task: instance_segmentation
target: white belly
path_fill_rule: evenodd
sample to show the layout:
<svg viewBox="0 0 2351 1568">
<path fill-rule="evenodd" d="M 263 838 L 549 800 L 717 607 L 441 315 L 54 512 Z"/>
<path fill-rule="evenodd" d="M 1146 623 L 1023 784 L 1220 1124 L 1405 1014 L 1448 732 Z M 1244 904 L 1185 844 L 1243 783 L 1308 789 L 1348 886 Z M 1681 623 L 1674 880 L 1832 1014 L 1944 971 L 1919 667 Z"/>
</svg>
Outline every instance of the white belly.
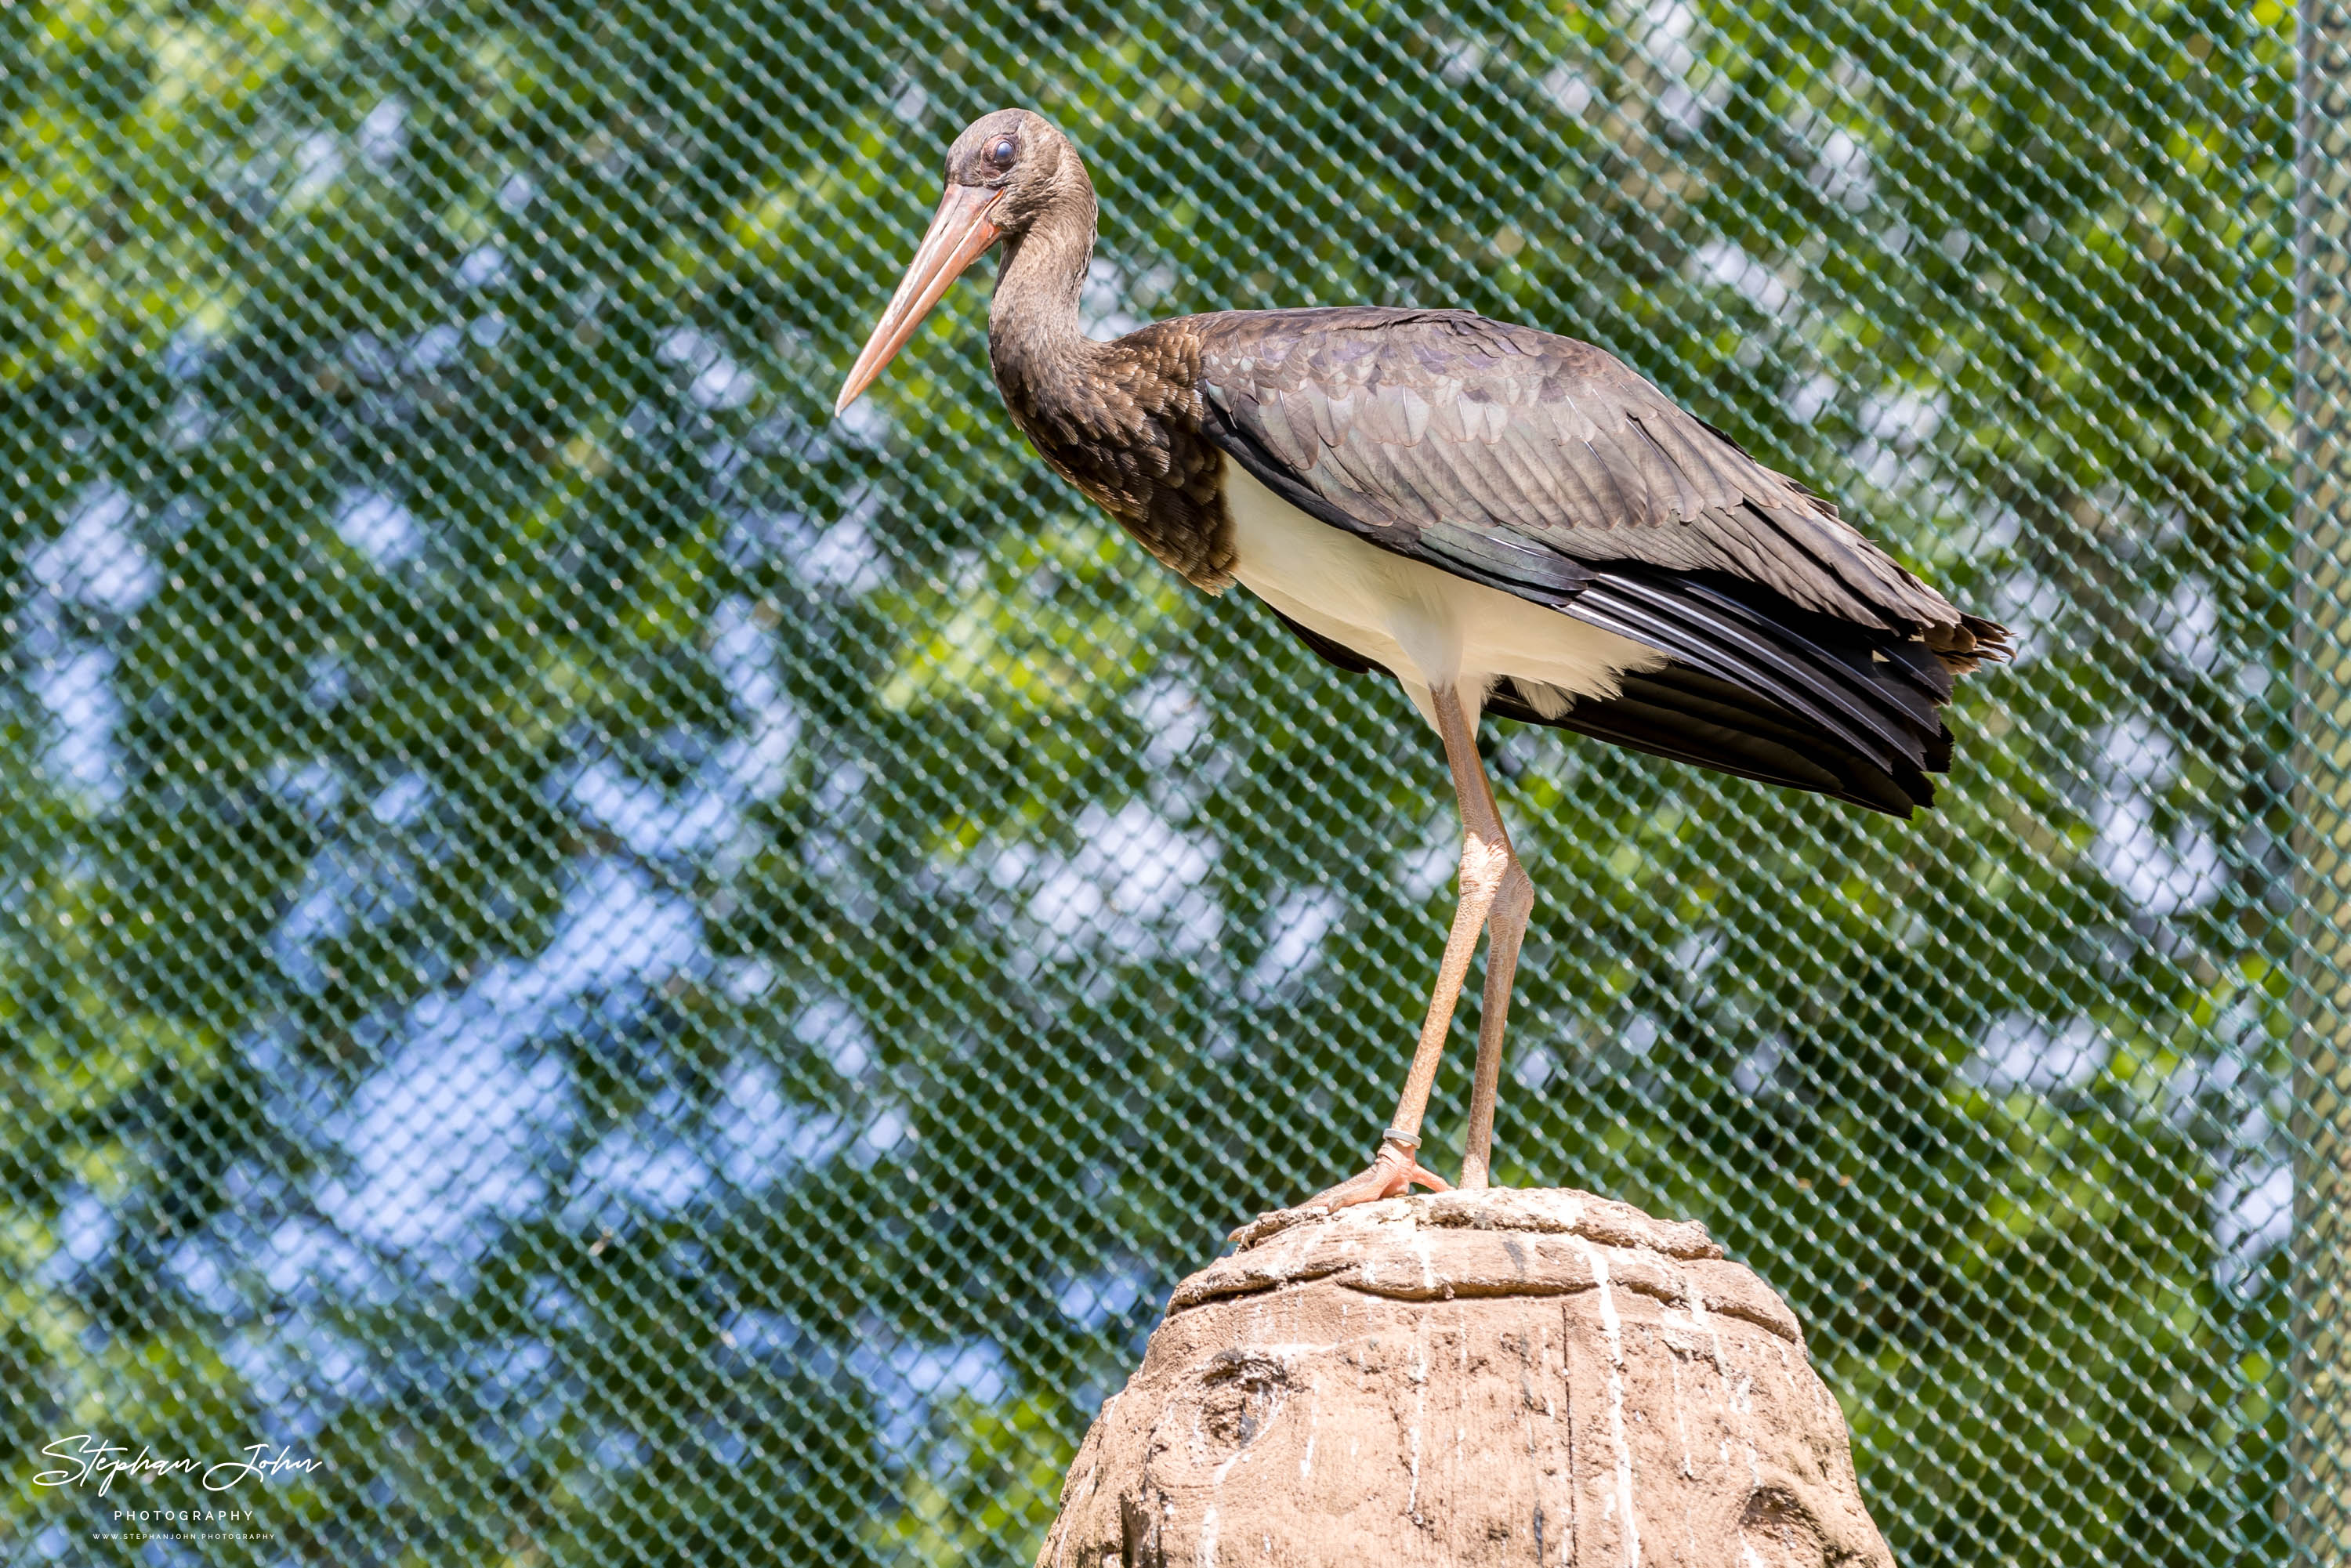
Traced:
<svg viewBox="0 0 2351 1568">
<path fill-rule="evenodd" d="M 1235 528 L 1236 579 L 1286 616 L 1390 669 L 1433 726 L 1430 691 L 1450 685 L 1473 719 L 1497 681 L 1510 679 L 1536 710 L 1553 717 L 1577 697 L 1616 695 L 1621 673 L 1661 667 L 1665 657 L 1646 646 L 1562 613 L 1380 549 L 1291 507 L 1228 457 L 1224 469 L 1225 496 Z"/>
</svg>

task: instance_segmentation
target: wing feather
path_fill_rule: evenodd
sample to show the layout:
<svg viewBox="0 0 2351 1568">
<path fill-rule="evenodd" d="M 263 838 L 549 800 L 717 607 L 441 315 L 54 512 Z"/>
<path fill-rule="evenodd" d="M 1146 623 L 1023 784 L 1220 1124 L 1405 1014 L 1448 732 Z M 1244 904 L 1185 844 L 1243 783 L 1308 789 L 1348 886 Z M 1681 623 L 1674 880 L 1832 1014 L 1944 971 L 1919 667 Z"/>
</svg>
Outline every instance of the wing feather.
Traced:
<svg viewBox="0 0 2351 1568">
<path fill-rule="evenodd" d="M 1465 313 L 1363 309 L 1228 314 L 1196 319 L 1203 434 L 1293 507 L 1387 549 L 1566 612 L 1666 653 L 1674 661 L 1660 672 L 1625 677 L 1621 695 L 1540 707 L 1507 683 L 1488 698 L 1494 711 L 1902 815 L 1933 797 L 1925 773 L 1948 768 L 1951 740 L 1936 710 L 1951 696 L 1953 672 L 2007 651 L 2004 629 L 1958 611 L 1796 483 L 1767 467 L 1608 355 L 1588 345 Z M 1293 625 L 1327 657 L 1355 669 L 1364 661 Z"/>
<path fill-rule="evenodd" d="M 1771 588 L 1805 610 L 1904 635 L 1967 626 L 1959 612 L 1792 481 L 1763 465 L 1611 356 L 1584 343 L 1459 312 L 1345 309 L 1233 313 L 1196 319 L 1207 434 L 1240 457 L 1275 458 L 1296 482 L 1388 541 L 1444 525 L 1511 536 L 1513 546 L 1594 564 L 1625 559 L 1679 570 L 1718 570 Z M 1539 571 L 1531 586 L 1544 592 L 1557 573 Z"/>
</svg>

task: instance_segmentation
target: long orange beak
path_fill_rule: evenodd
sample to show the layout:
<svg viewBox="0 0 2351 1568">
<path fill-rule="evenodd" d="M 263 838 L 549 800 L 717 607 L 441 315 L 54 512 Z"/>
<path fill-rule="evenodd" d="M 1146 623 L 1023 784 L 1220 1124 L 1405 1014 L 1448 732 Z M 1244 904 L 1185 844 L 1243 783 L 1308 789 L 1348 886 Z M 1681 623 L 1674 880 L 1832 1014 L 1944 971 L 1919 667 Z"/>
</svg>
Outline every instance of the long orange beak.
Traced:
<svg viewBox="0 0 2351 1568">
<path fill-rule="evenodd" d="M 838 416 L 865 390 L 910 338 L 958 275 L 998 239 L 999 229 L 987 215 L 1003 192 L 981 186 L 950 185 L 944 194 L 933 220 L 890 303 L 850 372 L 834 407 Z"/>
</svg>

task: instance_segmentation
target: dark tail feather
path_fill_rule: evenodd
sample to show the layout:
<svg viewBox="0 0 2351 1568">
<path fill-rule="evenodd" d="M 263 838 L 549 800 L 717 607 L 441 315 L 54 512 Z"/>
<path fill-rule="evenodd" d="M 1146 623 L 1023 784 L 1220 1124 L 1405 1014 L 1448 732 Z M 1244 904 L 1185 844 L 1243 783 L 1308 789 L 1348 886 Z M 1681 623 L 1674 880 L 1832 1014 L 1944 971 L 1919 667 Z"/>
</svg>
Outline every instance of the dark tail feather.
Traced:
<svg viewBox="0 0 2351 1568">
<path fill-rule="evenodd" d="M 1951 690 L 1951 671 L 1923 645 L 1799 611 L 1765 591 L 1682 573 L 1627 571 L 1612 563 L 1565 612 L 1665 652 L 1676 661 L 1662 670 L 1625 676 L 1616 698 L 1578 698 L 1555 718 L 1545 718 L 1506 680 L 1487 698 L 1486 710 L 1520 721 L 1548 725 L 1664 758 L 1776 785 L 1828 795 L 1848 803 L 1905 818 L 1935 800 L 1928 772 L 1948 771 L 1952 739 L 1935 712 Z M 1288 619 L 1278 617 L 1321 656 L 1344 670 L 1365 673 L 1380 667 L 1352 650 Z"/>
<path fill-rule="evenodd" d="M 1677 573 L 1612 563 L 1568 608 L 1566 612 L 1665 652 L 1687 671 L 1708 675 L 1735 690 L 1740 708 L 1801 724 L 1822 741 L 1865 759 L 1890 779 L 1948 768 L 1950 739 L 1936 711 L 1952 694 L 1952 674 L 1941 659 L 1915 640 L 1799 610 L 1767 590 L 1712 574 Z"/>
<path fill-rule="evenodd" d="M 1557 727 L 1653 755 L 1775 785 L 1824 794 L 1846 802 L 1906 819 L 1935 800 L 1933 786 L 1923 768 L 1898 760 L 1890 768 L 1855 751 L 1798 716 L 1731 684 L 1687 668 L 1669 666 L 1662 671 L 1624 676 L 1617 698 L 1577 698 L 1561 716 L 1545 719 L 1505 681 L 1488 697 L 1487 710 L 1499 716 Z M 1947 734 L 1939 749 L 1948 754 Z"/>
</svg>

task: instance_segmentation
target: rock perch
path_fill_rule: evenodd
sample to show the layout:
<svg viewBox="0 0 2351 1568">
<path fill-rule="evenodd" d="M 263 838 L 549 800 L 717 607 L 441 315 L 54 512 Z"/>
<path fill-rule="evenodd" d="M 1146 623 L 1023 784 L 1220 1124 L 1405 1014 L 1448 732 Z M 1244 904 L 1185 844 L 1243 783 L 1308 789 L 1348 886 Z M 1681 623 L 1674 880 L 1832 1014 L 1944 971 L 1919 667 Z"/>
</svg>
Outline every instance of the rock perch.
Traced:
<svg viewBox="0 0 2351 1568">
<path fill-rule="evenodd" d="M 1809 1365 L 1799 1324 L 1777 1295 L 1690 1223 L 1663 1223 L 1628 1206 L 1574 1191 L 1490 1189 L 1385 1200 L 1320 1218 L 1274 1214 L 1237 1233 L 1242 1248 L 1179 1284 L 1138 1373 L 1099 1415 L 1071 1469 L 1040 1568 L 1207 1568 L 1265 1564 L 1540 1564 L 1571 1568 L 1891 1567 L 1893 1559 L 1861 1501 L 1840 1408 Z"/>
</svg>

